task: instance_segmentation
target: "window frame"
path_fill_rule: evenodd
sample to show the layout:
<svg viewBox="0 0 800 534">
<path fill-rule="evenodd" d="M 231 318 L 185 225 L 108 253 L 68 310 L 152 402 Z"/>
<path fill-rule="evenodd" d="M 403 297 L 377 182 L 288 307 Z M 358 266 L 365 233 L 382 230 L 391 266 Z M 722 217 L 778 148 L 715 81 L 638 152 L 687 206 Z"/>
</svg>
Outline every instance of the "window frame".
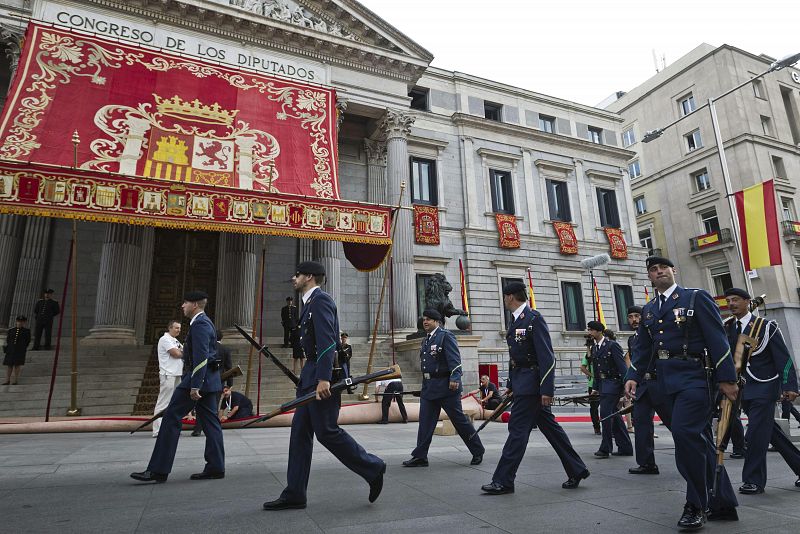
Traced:
<svg viewBox="0 0 800 534">
<path fill-rule="evenodd" d="M 729 265 L 720 265 L 718 266 L 709 266 L 708 270 L 711 281 L 711 284 L 715 292 L 714 296 L 722 296 L 727 289 L 734 287 Z M 719 280 L 724 277 L 727 277 L 727 285 L 724 280 Z"/>
<path fill-rule="evenodd" d="M 638 158 L 628 163 L 628 168 L 629 176 L 633 179 L 637 178 L 642 176 L 640 161 Z M 633 171 L 635 167 L 636 172 Z"/>
<path fill-rule="evenodd" d="M 682 97 L 678 99 L 678 106 L 679 112 L 681 117 L 688 115 L 696 111 L 697 107 L 692 91 Z M 690 109 L 687 112 L 687 108 L 692 108 Z"/>
<path fill-rule="evenodd" d="M 489 168 L 489 182 L 493 213 L 497 213 L 513 215 L 516 213 L 515 208 L 515 203 L 513 187 L 513 175 L 511 171 L 499 169 Z M 499 192 L 495 186 L 496 185 L 498 176 L 506 177 L 508 181 L 502 181 L 501 185 L 504 203 L 510 204 L 510 207 L 499 208 L 498 197 Z"/>
<path fill-rule="evenodd" d="M 592 143 L 601 145 L 605 143 L 603 143 L 603 129 L 598 127 L 590 126 L 587 125 L 587 139 Z"/>
<path fill-rule="evenodd" d="M 763 132 L 765 136 L 770 137 L 775 137 L 771 117 L 764 115 L 760 115 L 760 120 Z"/>
<path fill-rule="evenodd" d="M 612 288 L 617 314 L 618 330 L 631 332 L 633 330 L 628 323 L 627 318 L 627 309 L 635 304 L 633 293 L 633 288 L 631 285 L 619 284 L 613 284 Z M 624 293 L 621 303 L 620 300 L 620 291 Z"/>
<path fill-rule="evenodd" d="M 414 156 L 410 156 L 410 176 L 412 204 L 423 204 L 433 206 L 438 206 L 438 187 L 437 162 L 431 159 Z M 416 179 L 414 174 L 417 163 L 427 163 L 430 170 L 428 177 L 428 187 L 429 199 L 425 200 L 417 197 L 416 184 Z M 422 178 L 420 176 L 420 183 Z"/>
<path fill-rule="evenodd" d="M 616 191 L 613 189 L 608 189 L 600 187 L 596 187 L 596 192 L 598 207 L 599 221 L 601 227 L 621 228 L 621 224 L 619 212 L 619 207 L 616 196 Z M 608 208 L 613 208 L 611 214 L 607 213 Z M 606 199 L 610 197 L 614 198 L 612 203 Z M 613 215 L 610 219 L 609 215 Z"/>
<path fill-rule="evenodd" d="M 562 305 L 562 315 L 565 331 L 584 331 L 586 328 L 586 320 L 585 316 L 583 295 L 581 282 L 568 280 L 562 280 L 560 284 Z M 568 313 L 574 307 L 575 321 L 571 322 L 568 317 Z M 570 297 L 576 298 L 575 302 L 568 301 Z M 568 287 L 573 288 L 568 292 Z"/>
<path fill-rule="evenodd" d="M 707 169 L 705 167 L 691 174 L 693 181 L 693 186 L 696 193 L 700 193 L 709 190 L 712 186 L 710 180 L 710 175 Z M 706 187 L 701 188 L 698 180 L 701 176 L 705 176 Z"/>
<path fill-rule="evenodd" d="M 753 79 L 752 83 L 754 95 L 755 97 L 763 100 L 768 100 L 764 89 L 764 85 L 762 79 Z"/>
<path fill-rule="evenodd" d="M 712 207 L 699 212 L 698 213 L 699 218 L 701 227 L 703 232 L 701 235 L 705 235 L 721 231 L 721 229 L 719 221 L 719 217 L 717 212 L 716 207 Z M 714 225 L 709 222 L 716 219 L 716 229 L 712 229 Z M 713 217 L 708 216 L 713 211 Z"/>
<path fill-rule="evenodd" d="M 648 250 L 652 250 L 655 246 L 655 242 L 652 233 L 652 228 L 640 228 L 638 232 L 638 237 L 640 245 Z M 647 232 L 647 237 L 643 238 L 642 235 L 645 232 Z M 645 242 L 649 240 L 649 247 Z"/>
<path fill-rule="evenodd" d="M 644 215 L 647 211 L 647 207 L 645 197 L 645 195 L 641 195 L 635 198 L 634 197 L 634 201 L 635 211 L 637 216 Z M 641 202 L 641 208 L 639 207 Z"/>
<path fill-rule="evenodd" d="M 795 207 L 793 197 L 782 196 L 780 197 L 781 205 L 781 213 L 784 219 L 782 220 L 793 222 L 797 221 L 797 213 Z M 788 211 L 788 217 L 786 216 Z"/>
<path fill-rule="evenodd" d="M 692 152 L 701 148 L 703 148 L 702 136 L 699 128 L 697 128 L 684 135 L 688 152 Z"/>
<path fill-rule="evenodd" d="M 547 115 L 539 114 L 539 129 L 544 132 L 549 133 L 556 134 L 557 132 L 556 128 L 557 122 L 555 117 Z M 550 125 L 550 130 L 544 127 L 545 123 Z"/>
<path fill-rule="evenodd" d="M 503 105 L 501 104 L 485 100 L 484 101 L 484 119 L 491 120 L 497 122 L 503 122 Z M 488 115 L 496 113 L 496 118 L 491 117 Z"/>
<path fill-rule="evenodd" d="M 772 154 L 770 158 L 775 178 L 779 179 L 788 180 L 786 169 L 783 158 Z"/>
<path fill-rule="evenodd" d="M 634 128 L 630 127 L 622 132 L 622 137 L 623 147 L 626 148 L 636 143 L 636 138 Z"/>
<path fill-rule="evenodd" d="M 551 221 L 572 222 L 571 210 L 569 194 L 569 184 L 565 181 L 546 178 L 545 182 L 545 186 L 547 194 L 548 211 L 548 215 Z M 559 210 L 556 204 L 560 204 L 560 206 L 564 210 Z M 560 214 L 559 211 L 566 212 Z"/>
<path fill-rule="evenodd" d="M 411 97 L 411 101 L 409 104 L 410 109 L 421 111 L 430 111 L 430 89 L 428 88 L 417 86 L 415 86 L 409 91 L 408 96 Z M 424 107 L 415 107 L 413 104 L 419 100 L 414 94 L 416 94 L 424 98 Z"/>
<path fill-rule="evenodd" d="M 435 275 L 430 273 L 415 273 L 416 295 L 416 306 L 418 309 L 417 317 L 421 317 L 425 307 L 424 297 L 425 291 L 425 282 L 424 281 L 430 279 Z M 420 289 L 420 280 L 424 280 L 423 281 L 422 287 Z"/>
</svg>

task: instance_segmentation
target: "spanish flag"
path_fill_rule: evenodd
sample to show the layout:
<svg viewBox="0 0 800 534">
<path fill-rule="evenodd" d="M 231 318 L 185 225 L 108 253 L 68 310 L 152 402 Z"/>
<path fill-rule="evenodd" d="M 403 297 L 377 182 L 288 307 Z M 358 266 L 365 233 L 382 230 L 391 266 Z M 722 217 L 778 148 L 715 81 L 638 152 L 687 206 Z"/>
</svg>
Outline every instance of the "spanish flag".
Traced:
<svg viewBox="0 0 800 534">
<path fill-rule="evenodd" d="M 769 180 L 735 193 L 735 199 L 741 235 L 742 254 L 746 270 L 750 270 L 773 265 L 780 265 L 782 261 L 781 254 L 781 245 L 777 215 L 774 186 L 774 180 Z"/>
<path fill-rule="evenodd" d="M 536 304 L 532 280 L 531 269 L 527 268 L 528 285 L 528 289 L 530 305 L 531 309 L 536 310 Z"/>
<path fill-rule="evenodd" d="M 650 300 L 650 295 L 647 286 L 644 286 L 645 298 L 646 296 L 645 302 L 649 302 Z"/>
<path fill-rule="evenodd" d="M 465 278 L 462 260 L 459 258 L 460 281 L 461 289 L 462 309 L 469 314 L 469 305 Z"/>
<path fill-rule="evenodd" d="M 597 320 L 606 325 L 606 323 L 599 295 L 599 292 L 596 280 L 594 280 L 594 286 L 593 291 L 594 295 L 595 307 L 597 315 Z"/>
</svg>

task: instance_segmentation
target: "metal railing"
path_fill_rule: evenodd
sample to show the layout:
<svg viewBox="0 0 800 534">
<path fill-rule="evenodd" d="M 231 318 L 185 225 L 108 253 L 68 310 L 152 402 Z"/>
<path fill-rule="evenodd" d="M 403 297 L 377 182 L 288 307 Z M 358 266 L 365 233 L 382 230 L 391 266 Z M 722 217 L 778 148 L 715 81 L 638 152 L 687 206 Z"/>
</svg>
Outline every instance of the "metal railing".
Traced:
<svg viewBox="0 0 800 534">
<path fill-rule="evenodd" d="M 731 230 L 727 228 L 724 228 L 717 231 L 695 237 L 689 239 L 690 245 L 690 252 L 694 252 L 722 244 L 733 242 Z"/>
</svg>

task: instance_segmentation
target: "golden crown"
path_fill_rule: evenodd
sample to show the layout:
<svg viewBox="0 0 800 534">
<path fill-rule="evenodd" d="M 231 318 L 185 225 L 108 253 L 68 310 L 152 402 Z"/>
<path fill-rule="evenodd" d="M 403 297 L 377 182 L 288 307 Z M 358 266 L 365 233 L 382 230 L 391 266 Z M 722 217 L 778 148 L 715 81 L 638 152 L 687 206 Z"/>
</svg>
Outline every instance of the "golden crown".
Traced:
<svg viewBox="0 0 800 534">
<path fill-rule="evenodd" d="M 205 123 L 210 124 L 223 124 L 228 126 L 232 125 L 238 110 L 229 111 L 224 109 L 217 103 L 210 105 L 205 105 L 197 99 L 190 102 L 186 102 L 177 95 L 169 99 L 165 99 L 155 94 L 153 94 L 158 112 L 164 115 L 188 121 Z"/>
</svg>

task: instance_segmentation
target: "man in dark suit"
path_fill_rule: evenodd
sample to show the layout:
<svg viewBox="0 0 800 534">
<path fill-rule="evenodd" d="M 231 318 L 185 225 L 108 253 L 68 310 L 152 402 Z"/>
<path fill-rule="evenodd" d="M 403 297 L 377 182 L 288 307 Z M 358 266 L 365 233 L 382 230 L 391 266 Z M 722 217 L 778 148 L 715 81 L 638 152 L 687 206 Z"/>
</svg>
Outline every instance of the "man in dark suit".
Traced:
<svg viewBox="0 0 800 534">
<path fill-rule="evenodd" d="M 185 316 L 190 319 L 189 330 L 183 350 L 184 374 L 168 406 L 146 471 L 132 473 L 130 477 L 143 482 L 165 482 L 172 468 L 180 434 L 182 418 L 194 407 L 201 426 L 206 435 L 205 456 L 206 465 L 202 472 L 190 475 L 192 480 L 218 479 L 225 477 L 224 450 L 222 430 L 218 416 L 219 397 L 222 387 L 220 376 L 221 363 L 217 358 L 217 339 L 215 327 L 204 311 L 209 296 L 203 291 L 193 291 L 186 294 L 181 307 Z"/>
<path fill-rule="evenodd" d="M 731 349 L 735 353 L 739 344 L 739 335 L 744 334 L 757 340 L 748 357 L 743 374 L 745 378 L 742 394 L 742 405 L 749 418 L 745 438 L 746 444 L 742 477 L 743 484 L 738 491 L 743 494 L 763 494 L 767 478 L 767 467 L 766 456 L 768 445 L 772 444 L 796 475 L 800 476 L 800 451 L 796 448 L 774 420 L 775 399 L 783 398 L 793 401 L 798 395 L 798 381 L 792 358 L 776 322 L 752 315 L 750 311 L 751 296 L 744 290 L 739 288 L 730 288 L 725 294 L 729 309 L 733 315 L 725 322 Z M 800 478 L 794 484 L 800 488 Z"/>
<path fill-rule="evenodd" d="M 644 381 L 650 361 L 654 361 L 658 382 L 672 410 L 671 430 L 675 444 L 675 459 L 678 470 L 687 482 L 686 502 L 677 527 L 686 530 L 702 529 L 706 520 L 738 520 L 736 509 L 738 503 L 724 467 L 716 496 L 710 500 L 709 491 L 714 481 L 715 451 L 710 422 L 711 403 L 714 397 L 712 386 L 733 401 L 737 394 L 736 375 L 730 349 L 717 305 L 705 290 L 680 288 L 675 281 L 674 264 L 667 258 L 652 256 L 646 259 L 648 277 L 656 291 L 654 298 L 643 307 L 641 322 L 625 387 L 628 397 L 637 398 L 637 386 Z M 706 368 L 714 371 L 708 376 Z"/>
<path fill-rule="evenodd" d="M 455 337 L 451 332 L 440 327 L 442 316 L 436 309 L 426 309 L 423 313 L 423 329 L 427 335 L 420 348 L 420 358 L 423 380 L 420 397 L 419 422 L 416 448 L 411 452 L 412 458 L 403 462 L 403 467 L 428 467 L 428 451 L 441 410 L 445 411 L 454 427 L 472 455 L 471 465 L 480 465 L 485 450 L 480 439 L 471 423 L 462 410 L 460 394 L 462 390 L 462 368 L 460 352 Z"/>
<path fill-rule="evenodd" d="M 512 282 L 503 287 L 504 305 L 512 314 L 506 337 L 510 358 L 509 366 L 508 393 L 513 392 L 513 403 L 508 427 L 509 435 L 503 449 L 502 455 L 490 484 L 481 487 L 484 492 L 494 495 L 513 493 L 516 473 L 524 455 L 532 429 L 537 426 L 558 456 L 569 479 L 561 485 L 563 489 L 576 489 L 582 480 L 589 477 L 589 471 L 572 446 L 567 435 L 557 422 L 550 408 L 554 394 L 554 371 L 556 362 L 547 325 L 540 313 L 527 306 L 527 288 L 522 282 Z"/>
<path fill-rule="evenodd" d="M 592 361 L 594 366 L 595 388 L 600 396 L 600 415 L 601 419 L 609 416 L 617 411 L 617 406 L 623 393 L 623 379 L 627 371 L 623 352 L 619 343 L 604 336 L 605 325 L 599 321 L 590 321 L 587 325 L 587 331 L 594 341 L 591 351 Z M 633 456 L 633 447 L 625 425 L 620 414 L 605 420 L 601 424 L 601 431 L 602 437 L 599 450 L 593 455 L 598 458 L 608 459 L 610 455 L 619 456 Z M 612 451 L 612 436 L 617 445 L 617 452 Z"/>
<path fill-rule="evenodd" d="M 40 350 L 41 346 L 40 341 L 44 332 L 44 350 L 51 350 L 51 343 L 53 319 L 60 313 L 59 303 L 51 298 L 54 292 L 52 289 L 47 289 L 44 293 L 43 298 L 37 301 L 34 307 L 35 328 L 33 350 Z"/>
<path fill-rule="evenodd" d="M 281 323 L 283 327 L 284 334 L 283 347 L 287 349 L 290 345 L 292 338 L 292 332 L 297 326 L 297 308 L 293 303 L 293 297 L 286 297 L 286 305 L 281 310 Z"/>
<path fill-rule="evenodd" d="M 381 492 L 386 465 L 380 458 L 368 453 L 348 434 L 338 426 L 337 422 L 341 401 L 340 395 L 332 393 L 330 389 L 339 336 L 339 327 L 336 305 L 330 295 L 321 290 L 318 286 L 325 281 L 325 268 L 321 263 L 309 261 L 299 264 L 292 280 L 295 289 L 302 295 L 303 305 L 299 326 L 300 334 L 299 341 L 308 362 L 303 366 L 297 391 L 297 397 L 316 391 L 316 401 L 297 408 L 292 419 L 286 487 L 278 498 L 263 504 L 265 510 L 297 509 L 306 507 L 306 495 L 312 457 L 314 437 L 349 469 L 369 483 L 369 502 L 374 502 Z"/>
</svg>

